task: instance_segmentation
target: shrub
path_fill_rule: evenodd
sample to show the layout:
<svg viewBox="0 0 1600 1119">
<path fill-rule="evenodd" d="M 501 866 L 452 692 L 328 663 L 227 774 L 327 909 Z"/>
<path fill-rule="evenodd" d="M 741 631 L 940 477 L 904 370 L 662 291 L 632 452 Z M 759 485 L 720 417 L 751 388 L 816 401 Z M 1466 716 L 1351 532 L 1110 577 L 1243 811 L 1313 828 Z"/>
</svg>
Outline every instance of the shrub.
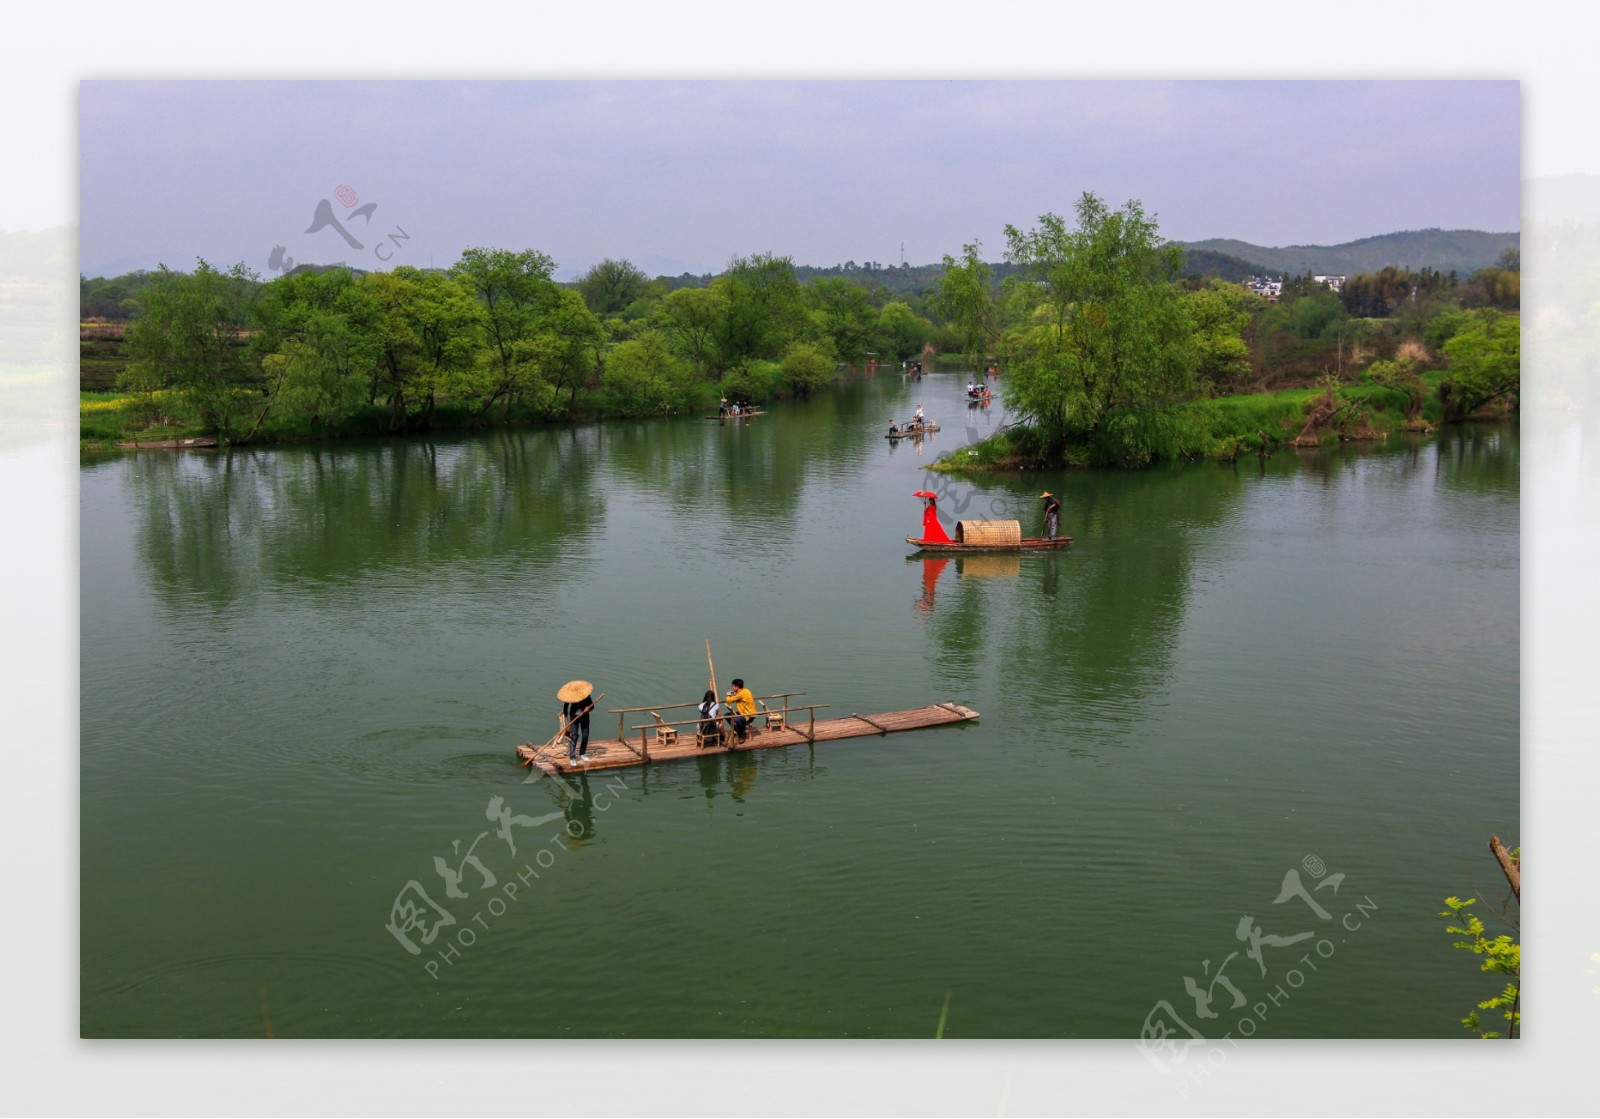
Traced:
<svg viewBox="0 0 1600 1119">
<path fill-rule="evenodd" d="M 810 344 L 796 342 L 788 347 L 780 364 L 783 375 L 788 381 L 796 396 L 803 397 L 832 381 L 835 367 L 834 361 L 818 347 Z"/>
<path fill-rule="evenodd" d="M 621 416 L 664 415 L 686 410 L 694 403 L 696 385 L 692 366 L 672 352 L 664 335 L 657 330 L 646 330 L 638 337 L 617 344 L 607 356 L 596 403 L 604 413 Z"/>
<path fill-rule="evenodd" d="M 720 395 L 732 401 L 743 404 L 768 402 L 781 396 L 785 378 L 782 368 L 776 361 L 753 360 L 731 368 L 718 387 Z"/>
</svg>

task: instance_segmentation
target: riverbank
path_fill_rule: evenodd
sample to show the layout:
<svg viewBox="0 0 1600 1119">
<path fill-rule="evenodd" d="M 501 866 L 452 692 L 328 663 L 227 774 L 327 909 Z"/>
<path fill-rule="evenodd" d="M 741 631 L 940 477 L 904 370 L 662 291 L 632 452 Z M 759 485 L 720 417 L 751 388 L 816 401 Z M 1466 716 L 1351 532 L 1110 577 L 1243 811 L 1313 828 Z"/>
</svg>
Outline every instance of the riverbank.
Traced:
<svg viewBox="0 0 1600 1119">
<path fill-rule="evenodd" d="M 556 418 L 520 408 L 494 408 L 485 414 L 468 405 L 444 399 L 433 406 L 425 425 L 408 425 L 392 431 L 393 413 L 386 404 L 364 405 L 336 423 L 309 422 L 299 416 L 289 421 L 274 421 L 270 416 L 248 442 L 248 446 L 290 445 L 358 439 L 382 439 L 432 433 L 457 433 L 511 427 L 561 427 L 606 420 L 647 418 L 601 409 L 581 410 Z M 129 444 L 156 445 L 216 435 L 208 425 L 165 413 L 170 394 L 159 393 L 147 399 L 133 393 L 80 391 L 80 454 L 98 454 L 129 448 Z M 718 392 L 708 388 L 703 400 L 688 407 L 655 414 L 655 418 L 716 414 Z"/>
<path fill-rule="evenodd" d="M 80 377 L 80 453 L 104 453 L 135 444 L 158 444 L 200 437 L 256 446 L 474 431 L 510 427 L 556 427 L 618 419 L 630 420 L 715 415 L 722 399 L 748 406 L 800 398 L 861 377 L 896 371 L 897 367 L 873 363 L 863 371 L 847 367 L 829 379 L 826 366 L 808 371 L 770 361 L 751 361 L 727 373 L 717 382 L 695 379 L 691 370 L 679 369 L 677 383 L 612 376 L 572 391 L 558 400 L 546 394 L 542 406 L 507 396 L 486 409 L 478 402 L 441 393 L 423 409 L 415 402 L 398 411 L 388 398 L 350 408 L 332 420 L 285 407 L 239 388 L 235 399 L 249 402 L 235 408 L 240 428 L 253 427 L 247 437 L 226 438 L 215 426 L 198 420 L 182 392 L 172 388 L 143 393 L 115 390 L 116 377 L 102 371 L 94 381 Z M 96 345 L 120 345 L 109 335 L 96 335 Z M 257 426 L 250 417 L 266 412 Z M 85 350 L 79 362 L 90 361 Z"/>
<path fill-rule="evenodd" d="M 1309 447 L 1378 440 L 1396 432 L 1434 432 L 1444 419 L 1437 391 L 1442 372 L 1420 377 L 1429 397 L 1416 409 L 1407 393 L 1367 381 L 1354 384 L 1329 384 L 1206 399 L 1185 404 L 1133 421 L 1146 427 L 1146 437 L 1131 455 L 1121 440 L 1112 454 L 1090 439 L 1053 450 L 1039 446 L 1030 428 L 1020 425 L 1006 428 L 975 445 L 953 451 L 930 468 L 952 474 L 1083 467 L 1141 467 L 1164 461 L 1233 460 L 1245 454 L 1269 454 L 1284 446 Z"/>
</svg>

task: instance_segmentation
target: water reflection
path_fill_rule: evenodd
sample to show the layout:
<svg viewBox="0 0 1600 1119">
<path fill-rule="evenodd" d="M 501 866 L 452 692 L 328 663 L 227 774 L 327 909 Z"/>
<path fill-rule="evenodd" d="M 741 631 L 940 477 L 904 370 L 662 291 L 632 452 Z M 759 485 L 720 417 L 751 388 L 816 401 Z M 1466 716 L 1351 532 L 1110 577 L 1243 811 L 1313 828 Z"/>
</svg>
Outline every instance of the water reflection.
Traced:
<svg viewBox="0 0 1600 1119">
<path fill-rule="evenodd" d="M 138 498 L 138 549 L 157 591 L 172 605 L 200 603 L 215 611 L 244 595 L 287 584 L 302 588 L 356 583 L 374 590 L 461 578 L 464 570 L 511 566 L 544 585 L 559 581 L 585 553 L 605 513 L 604 495 L 596 489 L 593 440 L 579 437 L 532 439 L 506 431 L 455 444 L 408 440 L 356 447 L 232 451 L 213 455 L 142 454 L 129 464 Z"/>
<path fill-rule="evenodd" d="M 1464 424 L 1454 429 L 1449 436 L 1436 440 L 1438 478 L 1441 485 L 1450 489 L 1473 494 L 1499 494 L 1514 502 L 1520 499 L 1520 443 L 1518 427 L 1507 424 Z"/>
<path fill-rule="evenodd" d="M 908 563 L 921 563 L 921 593 L 915 600 L 915 605 L 918 610 L 925 613 L 931 612 L 935 606 L 937 585 L 946 567 L 955 561 L 950 557 L 924 557 L 919 560 L 917 557 L 908 557 Z"/>
<path fill-rule="evenodd" d="M 1017 578 L 1022 573 L 1022 556 L 1020 552 L 1007 553 L 989 553 L 959 556 L 907 556 L 908 563 L 921 565 L 922 592 L 913 603 L 920 612 L 929 613 L 935 608 L 938 582 L 946 569 L 953 564 L 960 578 Z"/>
<path fill-rule="evenodd" d="M 843 470 L 864 460 L 874 447 L 873 436 L 860 422 L 866 402 L 857 394 L 836 393 L 784 405 L 767 415 L 734 424 L 692 419 L 609 424 L 599 431 L 607 467 L 631 487 L 658 497 L 680 512 L 726 511 L 737 525 L 787 523 L 798 510 L 802 494 L 814 481 L 833 482 Z"/>
<path fill-rule="evenodd" d="M 754 787 L 758 776 L 758 760 L 753 752 L 735 752 L 695 758 L 698 769 L 697 778 L 703 794 L 707 814 L 713 813 L 716 799 L 724 795 L 731 797 L 734 803 L 742 805 Z"/>
<path fill-rule="evenodd" d="M 565 822 L 565 844 L 572 849 L 581 849 L 595 839 L 595 816 L 594 793 L 588 774 L 580 773 L 569 784 L 569 789 L 563 793 L 561 807 Z"/>
<path fill-rule="evenodd" d="M 1125 731 L 1164 685 L 1191 595 L 1196 541 L 1234 515 L 1242 485 L 1235 472 L 1208 464 L 1185 471 L 1136 474 L 1101 472 L 1048 480 L 1050 487 L 1066 494 L 1063 528 L 1078 540 L 1068 551 L 1044 554 L 1000 553 L 958 557 L 956 585 L 938 586 L 948 560 L 923 558 L 923 591 L 916 604 L 927 615 L 942 667 L 970 670 L 988 665 L 1021 704 L 1070 717 L 1076 726 L 1107 732 Z M 1026 527 L 1039 486 L 1035 480 L 1006 479 L 979 483 L 989 515 L 1020 516 Z"/>
</svg>

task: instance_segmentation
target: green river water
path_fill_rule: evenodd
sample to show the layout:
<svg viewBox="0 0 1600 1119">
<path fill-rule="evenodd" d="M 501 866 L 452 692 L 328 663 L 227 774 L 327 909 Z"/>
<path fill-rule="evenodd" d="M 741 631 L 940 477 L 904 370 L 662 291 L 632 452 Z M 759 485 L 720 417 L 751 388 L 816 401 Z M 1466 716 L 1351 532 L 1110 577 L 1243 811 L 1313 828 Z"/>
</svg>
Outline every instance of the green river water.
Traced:
<svg viewBox="0 0 1600 1119">
<path fill-rule="evenodd" d="M 963 375 L 933 374 L 915 386 L 881 373 L 739 425 L 683 419 L 218 453 L 138 453 L 81 467 L 81 1032 L 91 1037 L 932 1037 L 1049 1037 L 1137 1037 L 1150 1020 L 1208 1037 L 1462 1037 L 1458 1018 L 1496 990 L 1435 916 L 1447 895 L 1504 894 L 1485 840 L 1519 837 L 1519 444 L 1515 426 L 1472 426 L 1370 447 L 1169 469 L 944 480 L 925 465 L 1002 424 L 1002 408 L 967 409 Z M 605 708 L 699 700 L 709 638 L 719 674 L 849 714 L 956 701 L 982 712 L 975 724 L 594 774 L 564 787 L 515 766 L 513 747 L 554 733 L 557 686 L 575 676 L 596 682 Z M 941 491 L 945 517 L 1016 517 L 1037 534 L 1042 488 L 1063 497 L 1064 553 L 938 564 L 909 559 L 922 487 Z M 920 401 L 943 429 L 921 446 L 881 438 Z M 615 734 L 616 716 L 598 715 L 595 737 Z"/>
</svg>

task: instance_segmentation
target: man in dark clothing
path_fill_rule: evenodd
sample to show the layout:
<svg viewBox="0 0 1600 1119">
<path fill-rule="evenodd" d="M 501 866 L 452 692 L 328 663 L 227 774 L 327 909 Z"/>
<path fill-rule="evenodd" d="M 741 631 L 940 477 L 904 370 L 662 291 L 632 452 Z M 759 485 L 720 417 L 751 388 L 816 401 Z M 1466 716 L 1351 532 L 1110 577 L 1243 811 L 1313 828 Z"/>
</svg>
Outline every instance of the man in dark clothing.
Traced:
<svg viewBox="0 0 1600 1119">
<path fill-rule="evenodd" d="M 1047 538 L 1053 540 L 1058 538 L 1059 526 L 1059 518 L 1061 503 L 1051 492 L 1045 491 L 1040 495 L 1044 502 L 1044 511 L 1045 531 Z"/>
<path fill-rule="evenodd" d="M 590 713 L 593 709 L 593 685 L 586 681 L 576 680 L 568 683 L 558 690 L 557 698 L 562 701 L 561 717 L 568 739 L 568 764 L 581 760 L 588 761 L 588 752 Z"/>
</svg>

